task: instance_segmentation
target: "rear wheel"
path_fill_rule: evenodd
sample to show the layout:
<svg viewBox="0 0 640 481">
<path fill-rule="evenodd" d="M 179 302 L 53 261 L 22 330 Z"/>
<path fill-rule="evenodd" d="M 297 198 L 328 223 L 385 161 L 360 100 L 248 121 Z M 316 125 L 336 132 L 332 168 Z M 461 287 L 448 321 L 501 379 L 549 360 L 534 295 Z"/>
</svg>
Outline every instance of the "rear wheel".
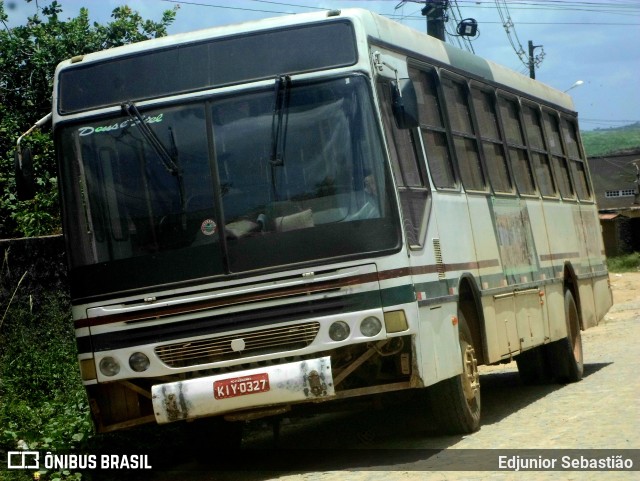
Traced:
<svg viewBox="0 0 640 481">
<path fill-rule="evenodd" d="M 477 364 L 477 359 L 470 332 L 462 313 L 459 312 L 459 337 L 463 369 L 463 374 L 444 380 L 426 389 L 434 417 L 442 432 L 452 434 L 467 434 L 477 431 L 480 426 L 481 403 L 479 375 Z"/>
<path fill-rule="evenodd" d="M 565 319 L 567 326 L 567 337 L 553 343 L 548 346 L 552 365 L 553 374 L 557 382 L 576 382 L 582 379 L 584 371 L 583 353 L 579 317 L 577 307 L 571 291 L 567 290 L 565 293 Z"/>
</svg>

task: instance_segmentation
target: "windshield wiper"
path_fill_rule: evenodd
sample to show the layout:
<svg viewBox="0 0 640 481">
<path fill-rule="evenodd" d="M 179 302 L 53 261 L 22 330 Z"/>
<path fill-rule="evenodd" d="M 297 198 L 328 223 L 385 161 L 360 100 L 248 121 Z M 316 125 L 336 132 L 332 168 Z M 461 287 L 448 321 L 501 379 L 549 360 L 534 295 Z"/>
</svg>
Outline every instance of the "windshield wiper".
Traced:
<svg viewBox="0 0 640 481">
<path fill-rule="evenodd" d="M 271 180 L 272 194 L 275 201 L 279 200 L 278 192 L 276 182 L 276 167 L 284 166 L 284 157 L 286 137 L 286 133 L 288 122 L 288 113 L 291 85 L 291 79 L 289 75 L 277 77 L 275 83 L 275 93 L 274 108 L 272 118 L 271 147 L 271 153 L 269 162 L 271 169 Z"/>
<path fill-rule="evenodd" d="M 291 79 L 289 75 L 277 77 L 275 85 L 275 98 L 273 115 L 272 120 L 272 135 L 270 163 L 274 166 L 284 166 L 284 156 L 286 137 L 286 133 L 288 122 L 288 114 L 291 86 Z"/>
<path fill-rule="evenodd" d="M 157 136 L 150 128 L 133 102 L 129 102 L 122 104 L 121 109 L 133 120 L 137 120 L 137 125 L 147 141 L 149 142 L 156 151 L 168 172 L 174 175 L 180 175 L 180 170 L 175 160 Z"/>
<path fill-rule="evenodd" d="M 169 126 L 169 132 L 172 145 L 171 154 L 158 137 L 148 125 L 136 106 L 133 102 L 125 102 L 121 107 L 123 111 L 133 120 L 137 121 L 137 125 L 144 137 L 154 149 L 158 155 L 165 169 L 177 179 L 180 198 L 181 216 L 181 221 L 182 229 L 186 230 L 187 225 L 186 212 L 186 198 L 183 174 L 178 161 L 178 153 L 173 130 Z"/>
</svg>

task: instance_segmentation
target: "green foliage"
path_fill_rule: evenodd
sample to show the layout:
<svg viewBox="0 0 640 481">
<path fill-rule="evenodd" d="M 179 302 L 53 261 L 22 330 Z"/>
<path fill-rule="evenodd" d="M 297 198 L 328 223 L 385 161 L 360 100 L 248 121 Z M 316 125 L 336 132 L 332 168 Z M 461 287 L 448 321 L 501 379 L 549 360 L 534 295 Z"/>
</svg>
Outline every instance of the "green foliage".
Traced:
<svg viewBox="0 0 640 481">
<path fill-rule="evenodd" d="M 640 252 L 633 253 L 616 257 L 608 258 L 607 261 L 608 271 L 616 273 L 629 272 L 633 272 L 640 271 Z"/>
<path fill-rule="evenodd" d="M 640 149 L 640 122 L 623 127 L 581 132 L 582 137 L 585 150 L 588 157 L 600 156 L 631 149 Z"/>
<path fill-rule="evenodd" d="M 15 450 L 18 445 L 26 445 L 29 449 L 58 451 L 67 449 L 78 450 L 83 448 L 93 432 L 85 393 L 79 377 L 73 327 L 68 300 L 61 296 L 49 295 L 39 308 L 33 310 L 28 298 L 19 299 L 11 305 L 0 331 L 0 450 Z M 80 479 L 78 473 L 60 471 L 46 474 L 42 479 Z M 21 479 L 16 472 L 14 479 Z"/>
<path fill-rule="evenodd" d="M 128 6 L 122 6 L 114 9 L 111 16 L 113 20 L 105 25 L 90 22 L 88 9 L 82 8 L 78 16 L 63 21 L 58 16 L 62 10 L 61 4 L 55 0 L 45 5 L 39 1 L 38 13 L 28 19 L 26 24 L 12 28 L 7 27 L 8 16 L 4 8 L 4 1 L 0 0 L 0 193 L 0 238 L 52 234 L 60 231 L 60 220 L 57 183 L 57 170 L 51 136 L 49 133 L 29 136 L 22 144 L 33 147 L 35 176 L 40 194 L 31 202 L 19 202 L 15 196 L 14 163 L 14 152 L 16 139 L 39 119 L 51 111 L 51 99 L 54 72 L 58 63 L 71 57 L 130 43 L 167 35 L 167 28 L 175 19 L 176 9 L 164 11 L 161 21 L 145 20 Z"/>
</svg>

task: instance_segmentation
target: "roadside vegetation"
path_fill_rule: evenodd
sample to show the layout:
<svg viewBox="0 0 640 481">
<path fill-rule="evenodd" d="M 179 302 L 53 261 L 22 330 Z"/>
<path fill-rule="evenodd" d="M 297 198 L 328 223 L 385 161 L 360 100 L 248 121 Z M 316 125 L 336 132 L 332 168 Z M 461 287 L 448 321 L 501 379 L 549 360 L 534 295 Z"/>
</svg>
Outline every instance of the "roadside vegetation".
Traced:
<svg viewBox="0 0 640 481">
<path fill-rule="evenodd" d="M 621 127 L 606 129 L 599 129 L 591 131 L 585 131 L 581 133 L 585 150 L 588 157 L 601 156 L 632 149 L 640 149 L 640 121 L 636 123 Z"/>
<path fill-rule="evenodd" d="M 628 254 L 610 258 L 607 259 L 608 270 L 613 273 L 634 272 L 640 271 L 640 252 L 636 252 Z"/>
<path fill-rule="evenodd" d="M 61 228 L 57 181 L 57 171 L 50 132 L 36 132 L 23 141 L 23 146 L 31 146 L 34 152 L 33 169 L 38 193 L 33 200 L 21 201 L 17 200 L 14 173 L 14 155 L 16 139 L 38 120 L 50 112 L 54 72 L 58 63 L 66 59 L 96 51 L 167 35 L 168 26 L 174 21 L 178 9 L 166 10 L 159 21 L 146 20 L 128 6 L 121 6 L 113 9 L 111 21 L 103 25 L 90 21 L 88 8 L 81 8 L 78 16 L 74 18 L 63 17 L 61 1 L 53 0 L 36 2 L 38 14 L 29 17 L 26 24 L 9 28 L 11 7 L 19 2 L 31 2 L 31 0 L 14 0 L 7 2 L 0 0 L 0 238 L 27 237 L 59 233 Z"/>
<path fill-rule="evenodd" d="M 95 454 L 112 453 L 122 449 L 128 454 L 152 454 L 154 461 L 163 462 L 188 455 L 189 434 L 182 425 L 158 426 L 154 424 L 133 430 L 106 434 L 95 434 L 86 394 L 80 378 L 69 300 L 63 295 L 50 293 L 34 304 L 29 296 L 15 297 L 7 310 L 5 305 L 0 306 L 0 409 L 0 481 L 22 481 L 33 480 L 33 470 L 6 470 L 1 467 L 4 453 L 21 449 L 62 454 Z M 112 481 L 137 478 L 136 471 L 127 472 L 91 470 L 84 472 L 72 469 L 44 469 L 41 461 L 40 481 Z"/>
<path fill-rule="evenodd" d="M 164 11 L 160 21 L 147 20 L 126 5 L 114 9 L 109 22 L 102 24 L 90 21 L 88 8 L 81 8 L 77 17 L 73 18 L 63 12 L 63 2 L 52 0 L 34 2 L 38 11 L 24 25 L 12 26 L 10 16 L 15 4 L 32 0 L 0 1 L 0 238 L 29 237 L 61 233 L 56 167 L 51 132 L 35 132 L 23 142 L 23 146 L 32 146 L 34 153 L 34 175 L 38 192 L 32 201 L 17 200 L 14 172 L 14 153 L 16 139 L 39 119 L 50 112 L 54 70 L 59 62 L 71 57 L 166 35 L 168 26 L 175 20 L 177 8 Z M 5 463 L 7 451 L 21 449 L 57 452 L 94 452 L 103 443 L 110 445 L 107 437 L 94 435 L 85 392 L 80 380 L 69 298 L 59 293 L 38 293 L 36 297 L 25 293 L 19 284 L 0 288 L 0 466 Z M 42 473 L 41 480 L 63 480 L 96 479 L 91 475 L 65 470 Z M 0 479 L 9 481 L 33 479 L 30 471 L 6 470 L 0 467 Z M 6 262 L 2 262 L 0 281 L 7 280 Z M 146 445 L 153 445 L 154 437 L 146 436 Z"/>
<path fill-rule="evenodd" d="M 48 451 L 84 451 L 86 442 L 93 432 L 85 393 L 80 381 L 72 322 L 68 300 L 61 295 L 49 294 L 38 306 L 34 306 L 27 297 L 15 300 L 4 314 L 0 330 L 0 451 L 23 449 Z M 41 479 L 80 479 L 79 475 L 68 471 L 59 471 Z M 8 479 L 30 479 L 27 471 L 8 471 L 0 474 Z"/>
</svg>

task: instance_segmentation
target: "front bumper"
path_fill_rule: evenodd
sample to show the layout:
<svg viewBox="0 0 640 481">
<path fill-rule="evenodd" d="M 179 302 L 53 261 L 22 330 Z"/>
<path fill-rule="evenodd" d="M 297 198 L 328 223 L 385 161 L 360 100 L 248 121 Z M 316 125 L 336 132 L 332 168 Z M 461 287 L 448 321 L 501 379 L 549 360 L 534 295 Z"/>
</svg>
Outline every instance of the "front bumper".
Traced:
<svg viewBox="0 0 640 481">
<path fill-rule="evenodd" d="M 160 424 L 215 415 L 253 408 L 296 402 L 321 400 L 335 395 L 330 356 L 279 365 L 266 366 L 260 368 L 170 383 L 156 385 L 152 387 L 152 400 L 156 421 Z"/>
</svg>

